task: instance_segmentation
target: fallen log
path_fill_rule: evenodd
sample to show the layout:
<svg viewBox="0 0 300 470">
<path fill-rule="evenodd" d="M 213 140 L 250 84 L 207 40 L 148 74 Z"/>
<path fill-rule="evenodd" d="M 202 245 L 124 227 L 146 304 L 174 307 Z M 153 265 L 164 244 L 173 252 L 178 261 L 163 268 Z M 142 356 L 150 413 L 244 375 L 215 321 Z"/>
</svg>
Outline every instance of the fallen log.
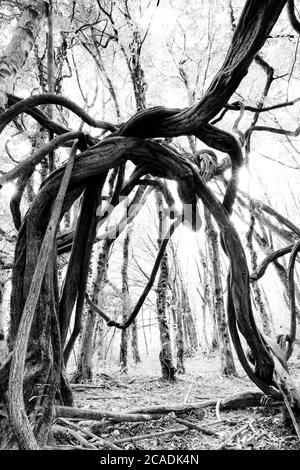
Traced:
<svg viewBox="0 0 300 470">
<path fill-rule="evenodd" d="M 112 421 L 121 422 L 129 422 L 146 421 L 150 421 L 155 419 L 159 419 L 163 416 L 156 414 L 140 414 L 120 413 L 116 413 L 94 409 L 85 409 L 72 407 L 60 406 L 55 406 L 55 417 L 59 418 L 59 417 L 63 418 L 100 421 L 104 418 L 108 419 Z"/>
<path fill-rule="evenodd" d="M 165 404 L 146 407 L 133 408 L 125 411 L 129 414 L 142 413 L 150 414 L 155 413 L 182 413 L 198 409 L 206 408 L 211 406 L 215 406 L 219 403 L 219 409 L 238 409 L 256 406 L 261 406 L 260 400 L 265 395 L 261 392 L 251 391 L 248 392 L 244 392 L 229 396 L 223 398 L 191 403 L 179 404 Z"/>
<path fill-rule="evenodd" d="M 194 410 L 198 410 L 219 404 L 221 410 L 234 409 L 241 409 L 249 407 L 262 406 L 261 398 L 265 395 L 261 392 L 249 391 L 225 397 L 221 400 L 215 399 L 199 402 L 187 404 L 153 405 L 155 406 L 142 407 L 129 409 L 124 412 L 112 412 L 95 409 L 87 409 L 59 406 L 55 406 L 55 417 L 60 418 L 101 421 L 105 419 L 111 422 L 133 422 L 157 420 L 161 418 L 168 413 L 182 413 Z M 191 423 L 188 424 L 189 428 L 193 424 L 194 428 L 198 430 L 212 435 L 217 433 L 204 427 Z M 185 424 L 183 421 L 177 421 Z"/>
<path fill-rule="evenodd" d="M 262 392 L 251 391 L 247 392 L 243 392 L 228 396 L 221 400 L 220 405 L 220 409 L 224 410 L 229 409 L 233 410 L 236 409 L 241 409 L 251 407 L 261 406 L 261 400 L 264 395 Z"/>
<path fill-rule="evenodd" d="M 156 413 L 186 412 L 195 409 L 200 409 L 205 408 L 216 405 L 217 401 L 216 399 L 206 401 L 187 404 L 156 405 L 147 407 L 133 408 L 125 411 L 126 413 L 131 414 L 141 413 L 145 413 L 149 414 Z"/>
</svg>

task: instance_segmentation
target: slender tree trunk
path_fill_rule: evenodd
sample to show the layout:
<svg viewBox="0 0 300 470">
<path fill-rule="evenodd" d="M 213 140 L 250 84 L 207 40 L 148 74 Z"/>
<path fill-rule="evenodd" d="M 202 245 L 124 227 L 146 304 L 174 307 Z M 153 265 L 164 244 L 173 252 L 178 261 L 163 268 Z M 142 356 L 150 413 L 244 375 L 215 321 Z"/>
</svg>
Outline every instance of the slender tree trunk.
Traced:
<svg viewBox="0 0 300 470">
<path fill-rule="evenodd" d="M 48 8 L 47 21 L 48 25 L 47 42 L 47 77 L 48 93 L 54 93 L 54 56 L 53 33 L 53 0 L 48 0 Z M 51 173 L 55 168 L 55 154 L 53 150 L 49 155 L 49 172 Z M 49 104 L 47 107 L 48 116 L 51 121 L 53 118 L 53 105 Z M 49 141 L 53 140 L 53 133 L 50 129 L 49 134 Z"/>
<path fill-rule="evenodd" d="M 26 188 L 26 197 L 29 204 L 30 205 L 33 201 L 35 197 L 34 184 L 34 176 L 32 175 L 29 179 Z"/>
<path fill-rule="evenodd" d="M 93 310 L 89 308 L 87 315 L 83 332 L 80 349 L 79 360 L 76 372 L 73 381 L 77 383 L 86 380 L 92 380 L 93 368 L 92 364 L 94 351 L 94 345 L 95 329 L 99 314 Z M 112 242 L 108 237 L 104 242 L 103 246 L 99 253 L 97 263 L 97 271 L 95 279 L 93 283 L 92 299 L 93 303 L 98 304 L 107 269 L 109 253 Z M 103 348 L 103 344 L 98 344 L 98 348 Z"/>
<path fill-rule="evenodd" d="M 258 282 L 254 281 L 251 285 L 252 287 L 256 304 L 261 317 L 263 330 L 266 335 L 271 336 L 271 328 L 269 316 L 266 310 L 265 304 L 264 304 L 260 288 Z M 251 217 L 249 229 L 246 236 L 247 240 L 247 247 L 249 248 L 251 259 L 251 265 L 252 271 L 256 271 L 257 267 L 257 255 L 254 249 L 253 242 L 253 233 L 255 222 L 255 217 L 253 213 L 251 200 L 250 203 L 250 217 Z"/>
<path fill-rule="evenodd" d="M 28 0 L 26 3 L 15 30 L 12 38 L 8 46 L 0 58 L 0 109 L 4 109 L 7 102 L 6 92 L 11 91 L 16 75 L 20 71 L 33 47 L 36 37 L 38 33 L 41 21 L 45 12 L 45 2 L 42 0 Z"/>
<path fill-rule="evenodd" d="M 285 266 L 276 261 L 273 263 L 274 267 L 279 279 L 283 286 L 284 290 L 283 298 L 289 312 L 290 310 L 289 284 L 287 273 Z M 266 239 L 262 239 L 257 237 L 254 231 L 253 235 L 258 243 L 260 247 L 267 256 L 272 249 L 272 248 Z M 300 301 L 300 293 L 299 289 L 297 285 L 295 285 L 296 296 Z M 296 306 L 296 315 L 299 323 L 300 319 L 300 314 L 299 307 Z M 275 330 L 274 329 L 272 316 L 270 316 L 271 329 Z M 297 304 L 300 304 L 299 300 Z"/>
<path fill-rule="evenodd" d="M 209 245 L 209 249 L 213 270 L 214 289 L 216 322 L 218 327 L 218 332 L 219 344 L 221 355 L 221 365 L 222 373 L 226 375 L 235 375 L 236 373 L 231 347 L 229 334 L 226 321 L 221 274 L 220 261 L 220 257 L 217 233 L 213 225 L 209 211 L 205 207 L 204 211 L 206 224 L 206 231 Z"/>
<path fill-rule="evenodd" d="M 129 252 L 129 248 L 130 238 L 132 230 L 132 224 L 127 230 L 123 245 L 123 262 L 121 270 L 122 280 L 122 318 L 123 322 L 126 321 L 127 316 L 130 308 L 130 300 L 128 282 L 128 272 Z M 124 329 L 126 330 L 121 330 L 120 358 L 119 360 L 120 362 L 122 372 L 127 373 L 128 367 L 128 339 L 129 333 L 128 329 Z"/>
<path fill-rule="evenodd" d="M 209 243 L 207 238 L 205 242 L 206 253 L 205 257 L 201 252 L 201 258 L 203 266 L 204 272 L 204 298 L 203 302 L 206 304 L 212 323 L 212 336 L 211 343 L 209 346 L 209 351 L 214 351 L 218 349 L 219 345 L 218 330 L 216 318 L 216 314 L 213 301 L 213 295 L 212 291 L 214 284 L 214 280 L 212 270 L 207 261 L 210 260 L 210 248 Z M 205 328 L 206 339 L 207 337 L 207 329 Z"/>
<path fill-rule="evenodd" d="M 213 325 L 212 337 L 210 350 L 213 351 L 217 350 L 219 348 L 218 327 L 217 328 L 216 312 L 214 306 L 214 304 L 212 298 L 213 296 L 212 291 L 214 283 L 213 274 L 210 268 L 206 265 L 207 273 L 207 280 L 205 288 L 205 292 L 206 296 L 208 310 L 210 314 L 210 316 L 212 320 Z M 209 255 L 209 245 L 207 241 L 207 251 Z"/>
<path fill-rule="evenodd" d="M 97 351 L 97 357 L 100 362 L 104 359 L 104 351 L 105 345 L 104 338 L 106 330 L 104 319 L 99 316 L 96 322 L 95 328 L 94 343 L 94 351 Z M 103 299 L 103 295 L 100 294 L 100 297 L 98 301 L 100 306 L 101 304 L 103 309 L 104 302 Z"/>
<path fill-rule="evenodd" d="M 3 305 L 4 289 L 4 282 L 3 284 L 1 280 L 0 283 L 0 366 L 3 364 L 8 351 L 6 342 L 5 338 L 4 321 L 4 309 Z"/>
<path fill-rule="evenodd" d="M 141 64 L 141 51 L 143 43 L 142 38 L 140 31 L 137 29 L 133 31 L 132 41 L 129 45 L 130 55 L 129 57 L 125 52 L 125 57 L 130 73 L 131 79 L 133 86 L 136 104 L 137 112 L 146 108 L 146 84 L 144 76 L 144 71 Z"/>
<path fill-rule="evenodd" d="M 208 340 L 207 332 L 207 328 L 206 313 L 207 301 L 204 301 L 202 307 L 203 326 L 203 334 L 204 342 L 208 351 L 210 350 L 210 344 Z"/>
<path fill-rule="evenodd" d="M 142 326 L 144 339 L 146 352 L 147 356 L 149 356 L 149 352 L 147 339 L 145 330 L 144 315 L 144 310 L 142 306 L 142 315 L 141 313 L 142 321 Z M 150 329 L 150 333 L 151 335 L 151 331 Z"/>
<path fill-rule="evenodd" d="M 41 168 L 40 172 L 41 178 L 41 182 L 43 182 L 47 177 L 49 173 L 49 163 L 48 158 L 44 158 L 41 162 L 40 167 Z M 40 131 L 37 137 L 38 142 L 37 143 L 37 148 L 41 148 L 45 143 L 47 138 L 47 131 L 44 129 L 40 129 Z"/>
<path fill-rule="evenodd" d="M 176 255 L 177 254 L 171 239 L 170 244 L 173 260 L 174 277 L 170 283 L 171 294 L 172 296 L 170 304 L 168 307 L 172 316 L 172 320 L 176 347 L 176 354 L 177 360 L 176 365 L 178 374 L 181 374 L 185 372 L 184 362 L 185 344 L 188 348 L 189 340 L 188 333 L 184 323 L 184 293 L 181 269 Z"/>
<path fill-rule="evenodd" d="M 175 381 L 175 374 L 176 370 L 173 364 L 170 337 L 170 333 L 166 313 L 166 294 L 168 286 L 169 269 L 168 264 L 168 255 L 166 250 L 161 260 L 160 269 L 160 273 L 157 286 L 157 297 L 156 301 L 157 315 L 159 326 L 161 345 L 161 350 L 159 355 L 162 373 L 162 378 L 171 381 Z M 159 221 L 159 232 L 158 245 L 160 247 L 163 236 L 163 218 L 162 209 L 163 205 L 161 193 L 156 192 L 156 197 L 158 209 Z"/>
<path fill-rule="evenodd" d="M 160 275 L 158 280 L 157 291 L 157 299 L 156 304 L 160 335 L 161 345 L 161 350 L 159 355 L 161 366 L 162 374 L 162 378 L 169 381 L 175 381 L 175 369 L 173 365 L 171 349 L 170 335 L 169 328 L 166 315 L 166 292 L 168 284 L 168 257 L 166 252 L 162 258 L 161 262 L 160 271 Z"/>
<path fill-rule="evenodd" d="M 133 359 L 135 363 L 137 363 L 141 362 L 140 354 L 139 352 L 138 333 L 137 324 L 135 319 L 131 327 L 132 341 L 131 343 L 132 347 Z"/>
<path fill-rule="evenodd" d="M 208 351 L 211 349 L 207 333 L 207 317 L 206 312 L 208 307 L 210 313 L 210 309 L 208 305 L 210 296 L 209 285 L 208 280 L 209 276 L 207 262 L 203 254 L 200 249 L 199 252 L 201 258 L 203 269 L 203 282 L 200 276 L 200 271 L 199 276 L 200 281 L 203 286 L 203 293 L 202 295 L 199 289 L 197 289 L 200 296 L 202 300 L 202 314 L 203 322 L 202 327 L 204 343 Z"/>
<path fill-rule="evenodd" d="M 188 335 L 190 346 L 192 350 L 196 350 L 198 347 L 198 342 L 196 329 L 194 321 L 192 314 L 188 296 L 186 289 L 182 285 L 183 313 L 183 323 Z"/>
<path fill-rule="evenodd" d="M 199 347 L 196 329 L 193 317 L 189 306 L 188 308 L 184 313 L 183 317 L 184 325 L 186 329 L 190 343 L 191 349 L 195 350 Z"/>
<path fill-rule="evenodd" d="M 73 378 L 74 382 L 80 382 L 84 380 L 91 380 L 93 373 L 93 355 L 95 350 L 96 324 L 101 329 L 98 332 L 100 340 L 97 346 L 98 352 L 98 356 L 103 357 L 104 353 L 104 346 L 102 340 L 102 332 L 104 329 L 104 322 L 94 310 L 89 309 L 87 313 L 86 320 L 84 326 L 81 342 L 79 359 L 76 372 Z M 93 280 L 92 297 L 92 302 L 97 305 L 99 303 L 102 290 L 107 278 L 108 261 L 111 247 L 114 240 L 109 237 L 106 237 L 100 250 L 98 255 L 95 279 Z M 117 168 L 112 171 L 109 180 L 109 191 L 110 197 L 113 193 L 113 188 L 118 172 Z"/>
<path fill-rule="evenodd" d="M 179 304 L 177 310 L 177 332 L 176 336 L 177 354 L 177 373 L 181 374 L 185 373 L 184 360 L 184 350 L 183 329 L 183 313 L 182 308 Z"/>
</svg>

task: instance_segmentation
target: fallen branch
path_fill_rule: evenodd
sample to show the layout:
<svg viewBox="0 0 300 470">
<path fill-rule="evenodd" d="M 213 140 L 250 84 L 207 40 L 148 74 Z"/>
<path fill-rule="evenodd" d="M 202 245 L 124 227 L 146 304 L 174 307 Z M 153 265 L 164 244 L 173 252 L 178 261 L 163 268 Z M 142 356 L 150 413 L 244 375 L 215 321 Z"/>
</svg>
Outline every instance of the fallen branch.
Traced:
<svg viewBox="0 0 300 470">
<path fill-rule="evenodd" d="M 165 404 L 146 407 L 133 408 L 125 411 L 129 414 L 144 413 L 148 414 L 157 413 L 161 414 L 164 413 L 182 413 L 196 409 L 201 409 L 216 405 L 220 399 L 220 409 L 239 409 L 257 406 L 261 406 L 260 400 L 265 395 L 261 392 L 253 391 L 244 392 L 218 399 L 214 399 L 200 402 L 185 404 Z"/>
<path fill-rule="evenodd" d="M 94 439 L 93 444 L 97 445 L 101 445 L 103 447 L 107 447 L 114 450 L 120 450 L 120 448 L 114 444 L 101 438 L 95 434 L 88 430 L 84 428 L 79 426 L 79 425 L 69 421 L 68 420 L 63 418 L 59 418 L 59 421 L 65 424 L 70 427 L 74 428 L 76 430 L 81 432 Z"/>
<path fill-rule="evenodd" d="M 207 428 L 203 426 L 200 426 L 196 424 L 186 420 L 179 418 L 177 418 L 176 421 L 180 424 L 182 424 L 189 428 L 193 430 L 196 430 L 201 432 L 204 434 L 214 436 L 212 435 L 219 436 L 219 435 L 220 434 Z"/>
<path fill-rule="evenodd" d="M 183 428 L 176 428 L 163 431 L 156 432 L 154 433 L 136 436 L 121 439 L 117 440 L 114 441 L 115 444 L 119 444 L 131 442 L 135 442 L 140 440 L 151 439 L 171 434 L 175 434 L 184 432 L 188 431 L 188 430 L 187 426 Z"/>
<path fill-rule="evenodd" d="M 249 421 L 247 424 L 243 426 L 233 433 L 227 438 L 220 443 L 215 449 L 215 450 L 219 450 L 224 449 L 229 442 L 234 438 L 246 430 L 249 426 Z"/>
<path fill-rule="evenodd" d="M 251 446 L 252 446 L 253 449 L 255 445 L 265 434 L 266 436 L 266 432 L 264 429 L 263 431 L 258 434 L 259 435 L 254 435 L 245 441 L 244 446 L 244 447 Z"/>
<path fill-rule="evenodd" d="M 176 405 L 178 404 L 164 405 L 157 405 L 148 407 L 140 408 L 134 408 L 126 411 L 126 413 L 132 414 L 139 413 L 145 413 L 149 414 L 156 413 L 184 412 L 193 410 L 194 409 L 200 409 L 205 408 L 216 405 L 217 400 L 209 400 L 206 401 L 195 403 Z"/>
<path fill-rule="evenodd" d="M 74 430 L 57 424 L 52 427 L 53 432 L 58 432 L 67 436 L 69 435 L 76 439 L 82 446 L 90 449 L 97 450 L 97 448 L 95 445 L 91 444 L 77 432 Z"/>
<path fill-rule="evenodd" d="M 99 385 L 85 384 L 75 384 L 71 383 L 70 385 L 72 389 L 76 390 L 79 389 L 103 389 L 103 385 Z M 115 381 L 114 379 L 111 380 Z"/>
<path fill-rule="evenodd" d="M 221 420 L 220 413 L 221 399 L 219 399 L 216 405 L 216 416 L 218 420 Z"/>
<path fill-rule="evenodd" d="M 183 404 L 186 404 L 188 400 L 191 390 L 193 386 L 193 381 L 190 385 L 188 390 L 184 399 Z"/>
<path fill-rule="evenodd" d="M 104 418 L 114 421 L 121 422 L 127 422 L 150 421 L 156 419 L 160 419 L 162 415 L 154 414 L 147 414 L 115 413 L 106 411 L 102 411 L 97 409 L 87 409 L 59 406 L 55 406 L 55 416 L 58 417 L 75 419 L 100 421 Z"/>
<path fill-rule="evenodd" d="M 47 446 L 47 445 L 43 447 L 43 450 L 55 450 L 53 451 L 62 450 L 82 450 L 86 451 L 88 450 L 86 447 L 82 446 L 63 445 L 53 446 Z"/>
</svg>

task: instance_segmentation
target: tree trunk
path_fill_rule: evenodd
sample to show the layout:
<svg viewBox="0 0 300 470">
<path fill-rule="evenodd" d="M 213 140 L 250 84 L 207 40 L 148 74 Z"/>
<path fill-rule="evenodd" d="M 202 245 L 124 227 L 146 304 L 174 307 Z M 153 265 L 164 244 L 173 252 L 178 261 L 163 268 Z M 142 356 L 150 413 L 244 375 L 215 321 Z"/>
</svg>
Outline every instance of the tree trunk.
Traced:
<svg viewBox="0 0 300 470">
<path fill-rule="evenodd" d="M 215 306 L 213 300 L 213 293 L 212 293 L 214 282 L 213 274 L 210 268 L 207 265 L 207 282 L 205 287 L 205 291 L 208 309 L 212 322 L 212 334 L 211 345 L 210 350 L 213 351 L 218 350 L 219 346 L 219 341 L 216 314 Z M 207 241 L 207 251 L 209 254 L 209 245 Z"/>
<path fill-rule="evenodd" d="M 204 342 L 208 351 L 210 350 L 210 344 L 208 340 L 207 331 L 207 327 L 206 314 L 207 300 L 203 301 L 202 309 L 203 321 L 203 326 L 202 328 L 203 332 L 203 336 Z M 206 286 L 205 289 L 206 291 Z"/>
<path fill-rule="evenodd" d="M 55 239 L 58 225 L 66 205 L 64 201 L 76 154 L 76 145 L 72 150 L 53 205 L 49 207 L 41 206 L 33 207 L 29 210 L 20 230 L 15 253 L 15 268 L 13 272 L 11 302 L 10 342 L 13 347 L 8 386 L 8 407 L 10 423 L 20 448 L 25 449 L 36 449 L 40 445 L 45 444 L 53 416 L 53 405 L 61 370 L 61 348 L 58 319 L 58 297 L 56 263 L 56 248 Z M 34 429 L 28 418 L 29 413 L 34 420 Z M 31 242 L 25 250 L 27 236 Z M 89 207 L 93 206 L 89 200 Z"/>
<path fill-rule="evenodd" d="M 41 173 L 41 182 L 43 182 L 47 177 L 49 173 L 49 164 L 48 159 L 46 156 L 41 162 L 40 166 L 41 168 L 40 175 Z M 47 139 L 47 132 L 46 130 L 41 128 L 37 137 L 37 142 L 36 144 L 37 148 L 41 148 L 43 146 Z"/>
<path fill-rule="evenodd" d="M 132 341 L 131 343 L 132 347 L 133 359 L 135 363 L 137 363 L 141 362 L 140 354 L 139 351 L 138 336 L 138 332 L 136 320 L 134 320 L 131 327 Z"/>
<path fill-rule="evenodd" d="M 47 40 L 47 77 L 48 93 L 54 93 L 54 58 L 53 35 L 53 4 L 52 0 L 48 0 L 47 25 L 48 25 Z M 53 150 L 49 155 L 49 172 L 51 173 L 55 168 L 55 154 Z M 47 113 L 50 120 L 54 119 L 53 118 L 53 105 L 49 104 L 47 107 Z M 49 141 L 52 140 L 54 135 L 52 130 L 49 130 Z"/>
<path fill-rule="evenodd" d="M 184 350 L 183 329 L 183 313 L 182 308 L 179 304 L 177 310 L 177 320 L 176 324 L 177 324 L 176 338 L 177 352 L 177 373 L 181 374 L 185 373 L 184 360 Z"/>
<path fill-rule="evenodd" d="M 227 326 L 224 303 L 223 292 L 220 263 L 220 257 L 217 233 L 213 225 L 209 211 L 204 207 L 205 220 L 206 222 L 206 230 L 209 248 L 209 252 L 213 269 L 214 292 L 215 302 L 214 306 L 216 321 L 218 328 L 218 335 L 221 358 L 221 369 L 223 374 L 228 375 L 235 375 L 236 373 L 233 357 L 231 349 L 230 338 Z"/>
<path fill-rule="evenodd" d="M 97 353 L 97 359 L 100 364 L 102 360 L 103 362 L 104 356 L 105 340 L 105 336 L 106 328 L 104 320 L 99 315 L 95 326 L 94 344 L 93 348 Z M 104 305 L 104 299 L 102 294 L 100 297 L 99 305 L 102 305 L 102 309 Z M 106 308 L 106 303 L 104 308 L 105 310 Z"/>
<path fill-rule="evenodd" d="M 76 383 L 79 383 L 83 381 L 92 379 L 93 373 L 92 361 L 94 352 L 94 347 L 95 327 L 99 316 L 97 312 L 90 308 L 88 310 L 82 337 L 81 342 L 79 358 L 77 369 L 72 380 Z M 101 250 L 99 252 L 97 263 L 97 271 L 95 279 L 93 283 L 92 299 L 93 303 L 98 304 L 105 277 L 107 270 L 107 266 L 110 249 L 112 243 L 112 239 L 106 238 Z M 103 344 L 98 344 L 98 348 L 103 348 Z"/>
<path fill-rule="evenodd" d="M 197 289 L 202 301 L 202 313 L 203 323 L 202 328 L 204 341 L 207 351 L 210 351 L 211 347 L 208 339 L 207 330 L 207 317 L 206 313 L 208 308 L 210 314 L 211 311 L 209 305 L 210 293 L 210 289 L 208 280 L 209 276 L 207 263 L 206 258 L 203 254 L 199 248 L 199 253 L 201 260 L 203 268 L 203 282 L 198 268 L 200 282 L 203 286 L 203 295 L 198 287 Z"/>
<path fill-rule="evenodd" d="M 166 250 L 160 262 L 160 273 L 157 286 L 157 297 L 156 301 L 157 315 L 159 326 L 161 346 L 159 357 L 161 365 L 162 374 L 162 378 L 169 381 L 174 381 L 176 369 L 173 365 L 171 347 L 169 327 L 168 325 L 166 313 L 166 296 L 168 285 L 169 272 L 168 263 L 168 255 Z M 161 246 L 163 235 L 163 216 L 162 211 L 163 205 L 161 193 L 156 192 L 156 199 L 158 208 L 159 222 L 159 231 L 158 246 Z"/>
<path fill-rule="evenodd" d="M 4 53 L 0 58 L 0 109 L 4 109 L 6 105 L 7 101 L 6 93 L 10 91 L 13 85 L 16 76 L 24 64 L 32 48 L 39 30 L 40 24 L 45 12 L 45 2 L 42 0 L 28 0 L 21 15 L 13 36 L 9 44 Z"/>
<path fill-rule="evenodd" d="M 186 329 L 191 349 L 195 351 L 198 347 L 198 342 L 196 329 L 194 321 L 192 314 L 188 296 L 186 289 L 182 286 L 183 290 L 182 290 L 183 312 L 183 324 L 185 329 Z"/>
<path fill-rule="evenodd" d="M 251 285 L 253 291 L 256 304 L 261 317 L 263 329 L 264 333 L 271 338 L 271 334 L 272 334 L 270 321 L 262 296 L 258 281 L 254 281 Z M 254 249 L 253 242 L 253 233 L 255 222 L 255 217 L 253 213 L 253 206 L 250 200 L 250 224 L 249 229 L 246 235 L 247 241 L 247 246 L 249 250 L 251 258 L 251 267 L 254 273 L 257 269 L 257 255 Z"/>
<path fill-rule="evenodd" d="M 166 292 L 168 284 L 168 256 L 165 251 L 161 261 L 160 271 L 160 275 L 158 280 L 157 291 L 157 299 L 156 303 L 157 311 L 157 315 L 159 326 L 161 345 L 161 350 L 159 356 L 160 361 L 161 365 L 162 374 L 162 378 L 169 381 L 175 381 L 175 372 L 176 370 L 173 365 L 171 349 L 170 335 L 169 328 L 167 320 L 166 311 Z"/>
<path fill-rule="evenodd" d="M 132 225 L 128 227 L 125 237 L 123 245 L 123 262 L 121 270 L 122 282 L 122 318 L 123 322 L 125 322 L 130 309 L 130 300 L 128 282 L 128 272 L 129 252 L 129 248 L 130 238 L 132 230 Z M 127 373 L 128 367 L 128 329 L 122 329 L 121 333 L 120 356 L 120 363 L 122 372 Z"/>
<path fill-rule="evenodd" d="M 3 364 L 8 351 L 7 350 L 7 346 L 5 338 L 4 321 L 4 310 L 3 306 L 4 288 L 4 284 L 0 279 L 0 368 L 2 364 Z"/>
</svg>

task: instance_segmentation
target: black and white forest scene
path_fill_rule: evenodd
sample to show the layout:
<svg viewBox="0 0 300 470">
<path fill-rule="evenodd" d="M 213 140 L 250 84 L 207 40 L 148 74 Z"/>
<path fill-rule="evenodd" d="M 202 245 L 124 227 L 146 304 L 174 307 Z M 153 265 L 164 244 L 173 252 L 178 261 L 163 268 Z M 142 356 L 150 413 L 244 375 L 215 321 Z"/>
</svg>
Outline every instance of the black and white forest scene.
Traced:
<svg viewBox="0 0 300 470">
<path fill-rule="evenodd" d="M 205 451 L 276 451 L 300 451 L 300 4 L 300 0 L 0 0 L 0 450 L 45 451 L 51 456 L 62 450 L 69 455 L 95 456 L 98 463 L 131 467 L 136 464 L 200 464 L 200 452 Z"/>
</svg>

